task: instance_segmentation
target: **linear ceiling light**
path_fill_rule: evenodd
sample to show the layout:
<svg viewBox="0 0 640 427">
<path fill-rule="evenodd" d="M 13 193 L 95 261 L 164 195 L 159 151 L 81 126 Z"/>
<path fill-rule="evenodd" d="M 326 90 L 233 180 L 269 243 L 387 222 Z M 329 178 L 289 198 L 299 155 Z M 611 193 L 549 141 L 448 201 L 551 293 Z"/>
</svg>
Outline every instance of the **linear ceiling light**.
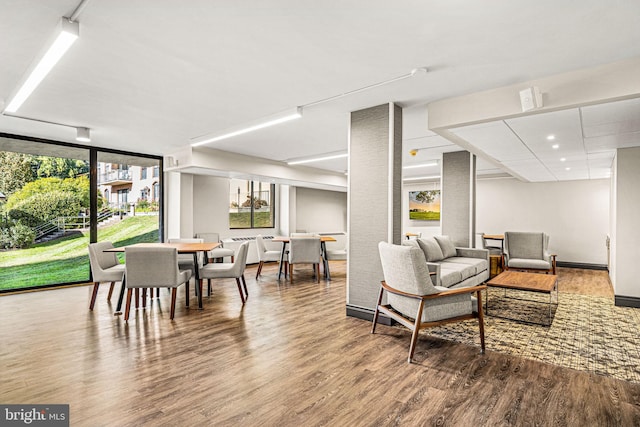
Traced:
<svg viewBox="0 0 640 427">
<path fill-rule="evenodd" d="M 414 177 L 404 178 L 403 181 L 412 181 L 425 180 L 438 179 L 441 177 L 438 175 L 434 175 L 436 176 L 426 176 Z"/>
<path fill-rule="evenodd" d="M 271 116 L 262 121 L 236 130 L 232 130 L 223 134 L 207 135 L 192 139 L 191 147 L 195 147 L 229 138 L 251 132 L 268 127 L 282 123 L 302 117 L 302 107 L 296 107 L 295 110 L 291 110 L 277 115 Z"/>
<path fill-rule="evenodd" d="M 403 169 L 411 169 L 425 167 L 437 166 L 439 162 L 435 161 L 433 162 L 425 163 L 413 165 L 403 166 Z"/>
<path fill-rule="evenodd" d="M 296 165 L 309 163 L 322 161 L 335 159 L 348 157 L 348 153 L 341 153 L 343 154 L 338 154 L 318 157 L 305 159 L 303 160 L 288 161 L 287 164 L 290 165 Z"/>
<path fill-rule="evenodd" d="M 46 76 L 79 36 L 79 24 L 63 17 L 58 24 L 55 35 L 52 41 L 44 54 L 38 61 L 33 63 L 22 82 L 20 87 L 7 105 L 4 112 L 15 113 Z"/>
</svg>

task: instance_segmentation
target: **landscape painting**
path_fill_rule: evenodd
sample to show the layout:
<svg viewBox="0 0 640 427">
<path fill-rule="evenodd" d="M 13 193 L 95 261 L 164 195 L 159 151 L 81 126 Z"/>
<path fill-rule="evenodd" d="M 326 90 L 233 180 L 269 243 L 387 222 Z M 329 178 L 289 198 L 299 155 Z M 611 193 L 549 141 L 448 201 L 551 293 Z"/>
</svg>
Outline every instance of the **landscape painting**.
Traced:
<svg viewBox="0 0 640 427">
<path fill-rule="evenodd" d="M 430 221 L 440 221 L 440 190 L 427 190 L 425 191 L 409 191 L 409 220 Z"/>
</svg>

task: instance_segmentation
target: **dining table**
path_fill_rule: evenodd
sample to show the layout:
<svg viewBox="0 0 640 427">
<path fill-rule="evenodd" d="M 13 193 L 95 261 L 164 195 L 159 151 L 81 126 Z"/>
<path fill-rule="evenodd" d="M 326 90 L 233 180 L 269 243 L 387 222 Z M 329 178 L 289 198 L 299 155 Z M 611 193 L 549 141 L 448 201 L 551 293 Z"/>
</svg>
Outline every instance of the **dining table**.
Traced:
<svg viewBox="0 0 640 427">
<path fill-rule="evenodd" d="M 198 309 L 203 309 L 202 289 L 200 287 L 198 260 L 198 253 L 203 252 L 203 262 L 205 265 L 208 261 L 207 252 L 221 245 L 219 242 L 189 243 L 183 242 L 167 243 L 155 242 L 153 243 L 140 243 L 107 249 L 105 252 L 125 252 L 125 247 L 163 247 L 176 248 L 179 254 L 193 254 L 195 269 L 196 292 L 198 300 Z M 126 275 L 125 273 L 122 283 L 116 311 L 113 315 L 118 315 L 123 314 L 121 310 L 126 284 Z"/>
<path fill-rule="evenodd" d="M 326 242 L 335 242 L 336 240 L 334 237 L 326 235 L 324 236 L 319 236 L 321 245 L 321 254 L 323 262 L 324 276 L 326 280 L 331 280 L 329 268 L 329 263 L 327 259 L 326 252 Z M 290 241 L 290 237 L 286 236 L 276 236 L 270 241 L 275 242 L 283 242 L 282 249 L 278 275 L 278 280 L 280 280 L 284 263 L 284 259 L 286 252 L 286 246 Z M 312 236 L 302 236 L 297 238 L 319 238 Z"/>
</svg>

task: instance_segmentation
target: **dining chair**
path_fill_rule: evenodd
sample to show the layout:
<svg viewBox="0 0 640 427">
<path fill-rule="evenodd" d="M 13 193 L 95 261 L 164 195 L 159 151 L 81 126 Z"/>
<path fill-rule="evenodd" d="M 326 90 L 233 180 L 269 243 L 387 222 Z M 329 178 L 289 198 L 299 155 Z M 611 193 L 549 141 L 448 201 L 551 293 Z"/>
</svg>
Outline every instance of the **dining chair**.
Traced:
<svg viewBox="0 0 640 427">
<path fill-rule="evenodd" d="M 256 275 L 256 280 L 260 276 L 262 268 L 265 262 L 279 262 L 281 258 L 281 250 L 269 250 L 267 249 L 262 235 L 256 235 L 256 245 L 258 254 L 259 264 Z"/>
<path fill-rule="evenodd" d="M 180 269 L 183 270 L 190 269 L 193 277 L 195 274 L 195 270 L 194 259 L 193 254 L 178 254 L 178 264 Z M 204 243 L 204 239 L 200 238 L 170 238 L 166 241 L 169 243 Z M 203 264 L 202 256 L 199 252 L 197 256 L 199 266 L 200 265 Z"/>
<path fill-rule="evenodd" d="M 171 288 L 171 298 L 170 319 L 174 319 L 177 288 L 181 285 L 188 282 L 191 276 L 191 270 L 179 270 L 177 249 L 169 247 L 125 247 L 126 264 L 125 275 L 126 281 L 127 295 L 124 320 L 128 322 L 133 289 L 144 288 Z"/>
<path fill-rule="evenodd" d="M 248 292 L 244 275 L 249 244 L 247 240 L 239 246 L 237 254 L 233 263 L 208 263 L 200 268 L 200 292 L 202 292 L 202 281 L 207 278 L 208 290 L 210 296 L 211 283 L 211 279 L 235 278 L 241 299 L 243 305 L 248 297 Z"/>
<path fill-rule="evenodd" d="M 115 252 L 105 252 L 105 250 L 114 248 L 112 242 L 106 241 L 89 244 L 88 248 L 93 285 L 92 294 L 89 309 L 93 310 L 99 287 L 101 282 L 110 282 L 110 286 L 107 300 L 110 301 L 114 288 L 115 282 L 122 282 L 125 271 L 125 264 L 119 263 Z"/>
<path fill-rule="evenodd" d="M 319 266 L 322 261 L 321 252 L 321 242 L 319 237 L 290 237 L 288 262 L 290 281 L 293 282 L 293 272 L 294 264 L 312 264 L 316 281 L 319 282 Z"/>
<path fill-rule="evenodd" d="M 223 263 L 225 257 L 230 257 L 232 262 L 234 262 L 235 253 L 233 249 L 225 248 L 221 246 L 216 248 L 215 248 L 207 253 L 208 259 L 209 262 L 213 262 L 218 259 L 221 259 Z M 218 233 L 213 233 L 208 232 L 204 233 L 197 233 L 195 238 L 201 238 L 204 242 L 208 242 L 219 243 L 220 241 Z"/>
</svg>

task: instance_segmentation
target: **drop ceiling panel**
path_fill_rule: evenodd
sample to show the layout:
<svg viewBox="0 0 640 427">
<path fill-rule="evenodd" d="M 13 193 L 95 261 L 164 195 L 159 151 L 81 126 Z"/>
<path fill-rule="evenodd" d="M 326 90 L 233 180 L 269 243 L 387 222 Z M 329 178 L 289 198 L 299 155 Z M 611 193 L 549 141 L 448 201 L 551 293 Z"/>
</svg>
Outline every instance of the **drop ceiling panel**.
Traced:
<svg viewBox="0 0 640 427">
<path fill-rule="evenodd" d="M 502 162 L 505 166 L 511 169 L 516 170 L 518 174 L 529 181 L 533 182 L 552 181 L 556 181 L 557 179 L 541 162 L 536 159 L 532 159 L 528 160 L 512 161 Z"/>
<path fill-rule="evenodd" d="M 640 132 L 623 134 L 602 136 L 598 137 L 586 138 L 585 143 L 586 151 L 589 153 L 614 150 L 618 148 L 625 148 L 639 146 L 640 144 Z"/>
<path fill-rule="evenodd" d="M 579 111 L 576 109 L 568 110 L 528 116 L 506 120 L 507 123 L 526 145 L 540 158 L 553 158 L 562 157 L 564 153 L 585 153 L 582 138 L 582 132 Z M 553 136 L 553 140 L 549 140 L 548 136 Z M 552 148 L 557 144 L 557 149 Z"/>
<path fill-rule="evenodd" d="M 521 160 L 534 159 L 534 156 L 503 121 L 497 121 L 478 125 L 474 125 L 457 128 L 450 130 L 456 135 L 467 141 L 495 159 L 503 162 Z"/>
<path fill-rule="evenodd" d="M 640 132 L 640 98 L 632 99 L 584 107 L 581 108 L 584 128 L 584 134 L 586 138 L 596 137 L 636 132 Z"/>
</svg>

